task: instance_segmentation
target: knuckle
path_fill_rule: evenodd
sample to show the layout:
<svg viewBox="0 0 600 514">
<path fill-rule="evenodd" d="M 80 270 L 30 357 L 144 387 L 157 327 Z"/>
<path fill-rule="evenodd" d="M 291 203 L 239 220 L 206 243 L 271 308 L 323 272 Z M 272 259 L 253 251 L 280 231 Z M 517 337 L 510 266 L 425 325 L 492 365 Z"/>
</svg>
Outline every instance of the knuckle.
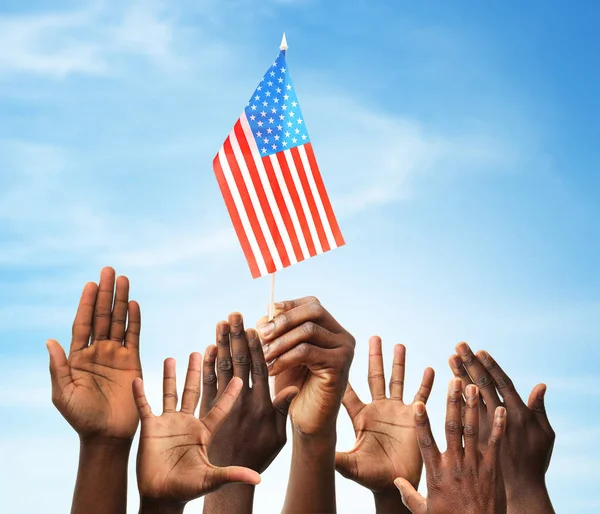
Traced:
<svg viewBox="0 0 600 514">
<path fill-rule="evenodd" d="M 217 363 L 217 368 L 221 371 L 228 371 L 232 369 L 232 360 L 228 358 L 222 358 L 224 359 L 219 359 Z"/>
<path fill-rule="evenodd" d="M 455 407 L 458 405 L 462 405 L 462 400 L 460 396 L 451 395 L 447 397 L 447 405 L 450 407 Z"/>
<path fill-rule="evenodd" d="M 309 296 L 305 299 L 310 303 L 316 303 L 320 304 L 320 302 L 318 298 L 314 296 Z"/>
<path fill-rule="evenodd" d="M 194 388 L 189 387 L 185 387 L 183 391 L 185 393 L 195 395 L 199 395 L 199 390 Z"/>
<path fill-rule="evenodd" d="M 509 377 L 505 375 L 501 375 L 495 381 L 498 388 L 498 389 L 502 389 L 504 391 L 511 391 L 515 388 L 512 381 Z"/>
<path fill-rule="evenodd" d="M 290 324 L 292 320 L 290 315 L 289 312 L 283 312 L 276 317 L 274 321 L 278 327 L 282 328 L 286 327 Z"/>
<path fill-rule="evenodd" d="M 493 385 L 493 381 L 490 375 L 486 374 L 482 374 L 476 378 L 474 382 L 480 388 L 488 388 Z"/>
<path fill-rule="evenodd" d="M 251 357 L 247 354 L 234 354 L 232 357 L 234 363 L 238 365 L 245 366 L 249 366 L 251 362 Z"/>
<path fill-rule="evenodd" d="M 309 337 L 313 337 L 316 334 L 317 330 L 317 325 L 314 323 L 309 321 L 309 322 L 304 323 L 302 326 L 302 330 L 305 336 L 311 338 Z"/>
<path fill-rule="evenodd" d="M 477 428 L 473 425 L 469 424 L 465 424 L 463 428 L 463 433 L 465 437 L 475 437 L 478 433 L 478 432 Z"/>
<path fill-rule="evenodd" d="M 268 369 L 266 364 L 264 363 L 253 363 L 251 368 L 254 375 L 261 376 L 266 376 L 268 373 Z"/>
<path fill-rule="evenodd" d="M 448 433 L 453 434 L 462 434 L 463 428 L 461 424 L 453 420 L 450 420 L 445 423 L 445 428 Z"/>
<path fill-rule="evenodd" d="M 324 314 L 325 310 L 323 306 L 317 301 L 312 300 L 308 305 L 309 309 L 313 315 L 314 316 L 318 318 L 319 318 Z"/>
<path fill-rule="evenodd" d="M 205 374 L 203 377 L 203 384 L 208 385 L 212 385 L 216 383 L 217 381 L 217 377 L 216 375 L 211 373 L 212 374 Z"/>
</svg>

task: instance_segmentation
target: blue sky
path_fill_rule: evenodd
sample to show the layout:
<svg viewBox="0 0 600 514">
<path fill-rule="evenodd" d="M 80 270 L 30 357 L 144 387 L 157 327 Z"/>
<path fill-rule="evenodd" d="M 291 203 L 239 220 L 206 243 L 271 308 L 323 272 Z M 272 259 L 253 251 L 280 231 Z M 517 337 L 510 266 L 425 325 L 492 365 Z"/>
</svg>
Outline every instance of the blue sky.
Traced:
<svg viewBox="0 0 600 514">
<path fill-rule="evenodd" d="M 14 512 L 54 513 L 68 510 L 77 460 L 78 441 L 51 405 L 44 340 L 53 336 L 66 345 L 81 288 L 106 264 L 131 277 L 133 297 L 141 302 L 143 321 L 143 363 L 151 399 L 157 402 L 162 358 L 174 355 L 183 366 L 189 352 L 210 345 L 214 324 L 233 310 L 242 310 L 250 324 L 266 310 L 268 280 L 251 280 L 211 170 L 212 159 L 277 51 L 283 30 L 289 37 L 288 63 L 318 159 L 348 246 L 279 273 L 277 287 L 278 298 L 315 294 L 358 339 L 351 379 L 366 401 L 366 343 L 369 335 L 380 334 L 390 358 L 393 344 L 403 342 L 408 348 L 408 381 L 415 388 L 424 366 L 432 365 L 438 373 L 430 408 L 441 438 L 445 388 L 450 376 L 446 360 L 461 339 L 498 357 L 525 397 L 537 382 L 548 383 L 547 404 L 558 435 L 548 481 L 558 512 L 598 512 L 600 412 L 600 292 L 600 235 L 599 76 L 595 66 L 600 45 L 596 24 L 600 11 L 595 2 L 502 2 L 502 6 L 467 2 L 388 2 L 303 0 L 164 2 L 97 2 L 84 7 L 75 2 L 8 2 L 0 7 L 0 356 L 5 370 L 0 378 L 0 453 L 6 456 L 0 479 L 14 493 Z M 266 512 L 283 498 L 289 454 L 286 450 L 267 472 L 257 495 L 257 512 Z M 365 513 L 371 506 L 370 494 L 339 477 L 340 513 Z M 348 419 L 341 413 L 339 447 L 348 450 L 354 441 Z M 131 505 L 138 503 L 132 486 Z M 201 512 L 197 502 L 188 511 Z"/>
</svg>

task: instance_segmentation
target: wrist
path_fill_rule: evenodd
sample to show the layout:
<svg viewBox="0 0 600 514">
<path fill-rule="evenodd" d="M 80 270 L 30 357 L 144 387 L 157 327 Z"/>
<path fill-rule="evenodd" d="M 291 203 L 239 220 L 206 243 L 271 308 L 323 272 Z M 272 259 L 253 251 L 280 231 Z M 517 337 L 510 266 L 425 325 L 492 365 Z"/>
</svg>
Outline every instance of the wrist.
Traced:
<svg viewBox="0 0 600 514">
<path fill-rule="evenodd" d="M 335 451 L 335 448 L 337 440 L 337 434 L 335 429 L 327 429 L 318 433 L 308 434 L 305 433 L 293 426 L 293 447 L 302 448 L 303 451 L 316 454 L 323 453 L 330 451 Z"/>
<path fill-rule="evenodd" d="M 183 513 L 187 502 L 178 502 L 176 501 L 158 498 L 151 498 L 142 496 L 140 499 L 140 514 L 181 514 Z"/>
<path fill-rule="evenodd" d="M 255 486 L 250 484 L 234 483 L 222 487 L 216 491 L 205 496 L 203 514 L 220 514 L 224 512 L 234 512 L 237 514 L 252 514 L 255 488 Z"/>
<path fill-rule="evenodd" d="M 404 505 L 400 494 L 397 488 L 393 484 L 391 489 L 387 489 L 379 491 L 373 493 L 376 510 L 376 514 L 398 514 L 411 513 Z"/>
<path fill-rule="evenodd" d="M 527 512 L 533 514 L 549 514 L 554 512 L 543 476 L 540 480 L 528 480 L 505 482 L 506 495 L 507 501 L 507 512 L 515 514 L 521 512 Z"/>
<path fill-rule="evenodd" d="M 106 451 L 125 452 L 129 452 L 132 446 L 133 438 L 122 438 L 98 436 L 84 436 L 80 435 L 80 446 L 87 448 L 100 448 Z"/>
</svg>

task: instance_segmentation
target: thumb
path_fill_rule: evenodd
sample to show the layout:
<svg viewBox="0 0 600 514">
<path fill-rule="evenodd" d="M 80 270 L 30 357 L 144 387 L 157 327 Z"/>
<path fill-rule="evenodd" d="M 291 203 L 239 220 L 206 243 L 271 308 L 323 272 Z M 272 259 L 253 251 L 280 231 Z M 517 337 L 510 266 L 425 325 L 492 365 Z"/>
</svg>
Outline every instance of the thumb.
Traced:
<svg viewBox="0 0 600 514">
<path fill-rule="evenodd" d="M 403 504 L 414 514 L 427 514 L 427 500 L 419 493 L 415 489 L 405 478 L 398 478 L 393 482 L 399 490 L 401 495 Z"/>
<path fill-rule="evenodd" d="M 353 453 L 343 452 L 336 452 L 335 459 L 335 467 L 338 472 L 343 476 L 348 479 L 354 479 L 357 474 L 357 468 L 355 455 Z"/>
<path fill-rule="evenodd" d="M 294 386 L 288 386 L 277 394 L 273 401 L 273 407 L 278 414 L 279 414 L 276 419 L 276 427 L 279 436 L 285 437 L 286 429 L 286 423 L 291 403 L 296 398 L 299 393 L 299 389 Z"/>
<path fill-rule="evenodd" d="M 252 485 L 258 485 L 261 481 L 261 477 L 257 472 L 248 468 L 237 466 L 230 466 L 228 467 L 212 467 L 207 470 L 208 474 L 207 479 L 202 481 L 198 492 L 202 495 L 228 484 L 240 482 Z"/>
<path fill-rule="evenodd" d="M 529 396 L 528 403 L 528 408 L 533 412 L 544 427 L 544 428 L 552 430 L 548 419 L 544 401 L 547 388 L 546 384 L 538 384 L 533 389 Z"/>
<path fill-rule="evenodd" d="M 51 339 L 46 342 L 46 344 L 49 354 L 49 365 L 51 378 L 53 402 L 57 399 L 68 385 L 72 383 L 71 370 L 64 350 L 60 344 L 56 341 Z"/>
</svg>

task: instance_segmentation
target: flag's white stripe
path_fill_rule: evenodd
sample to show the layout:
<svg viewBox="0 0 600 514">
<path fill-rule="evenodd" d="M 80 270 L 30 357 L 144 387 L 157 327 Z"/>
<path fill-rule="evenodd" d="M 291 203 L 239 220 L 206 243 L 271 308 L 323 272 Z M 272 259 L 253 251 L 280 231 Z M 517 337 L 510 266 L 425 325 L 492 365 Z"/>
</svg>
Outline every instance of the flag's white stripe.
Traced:
<svg viewBox="0 0 600 514">
<path fill-rule="evenodd" d="M 305 145 L 300 145 L 298 149 L 308 180 L 311 191 L 316 204 L 323 227 L 331 249 L 337 248 L 337 245 L 320 195 L 314 178 L 313 171 L 309 163 L 308 157 L 306 153 Z"/>
<path fill-rule="evenodd" d="M 311 257 L 306 243 L 298 217 L 284 178 L 277 158 L 275 154 L 271 154 L 269 157 L 271 161 L 276 177 L 289 213 L 305 260 Z"/>
<path fill-rule="evenodd" d="M 240 147 L 234 129 L 229 136 L 234 155 L 242 175 L 243 180 L 245 184 L 259 224 L 264 238 L 275 265 L 276 269 L 282 269 L 283 265 L 267 222 L 265 216 L 264 212 L 257 194 L 248 169 L 245 158 Z"/>
<path fill-rule="evenodd" d="M 314 220 L 313 220 L 306 196 L 295 165 L 290 149 L 284 151 L 284 155 L 286 159 L 291 175 L 299 196 L 302 207 L 317 254 L 323 253 L 323 251 L 318 235 Z"/>
<path fill-rule="evenodd" d="M 249 147 L 269 204 L 288 256 L 291 264 L 297 264 L 294 249 L 281 214 L 279 207 L 275 198 L 258 148 L 245 113 L 243 113 L 240 119 L 241 125 L 243 129 L 246 140 Z"/>
<path fill-rule="evenodd" d="M 226 156 L 223 147 L 219 151 L 219 160 L 225 178 L 236 207 L 239 216 L 261 275 L 267 275 L 268 271 L 257 241 L 246 212 L 239 192 L 234 179 Z"/>
</svg>

